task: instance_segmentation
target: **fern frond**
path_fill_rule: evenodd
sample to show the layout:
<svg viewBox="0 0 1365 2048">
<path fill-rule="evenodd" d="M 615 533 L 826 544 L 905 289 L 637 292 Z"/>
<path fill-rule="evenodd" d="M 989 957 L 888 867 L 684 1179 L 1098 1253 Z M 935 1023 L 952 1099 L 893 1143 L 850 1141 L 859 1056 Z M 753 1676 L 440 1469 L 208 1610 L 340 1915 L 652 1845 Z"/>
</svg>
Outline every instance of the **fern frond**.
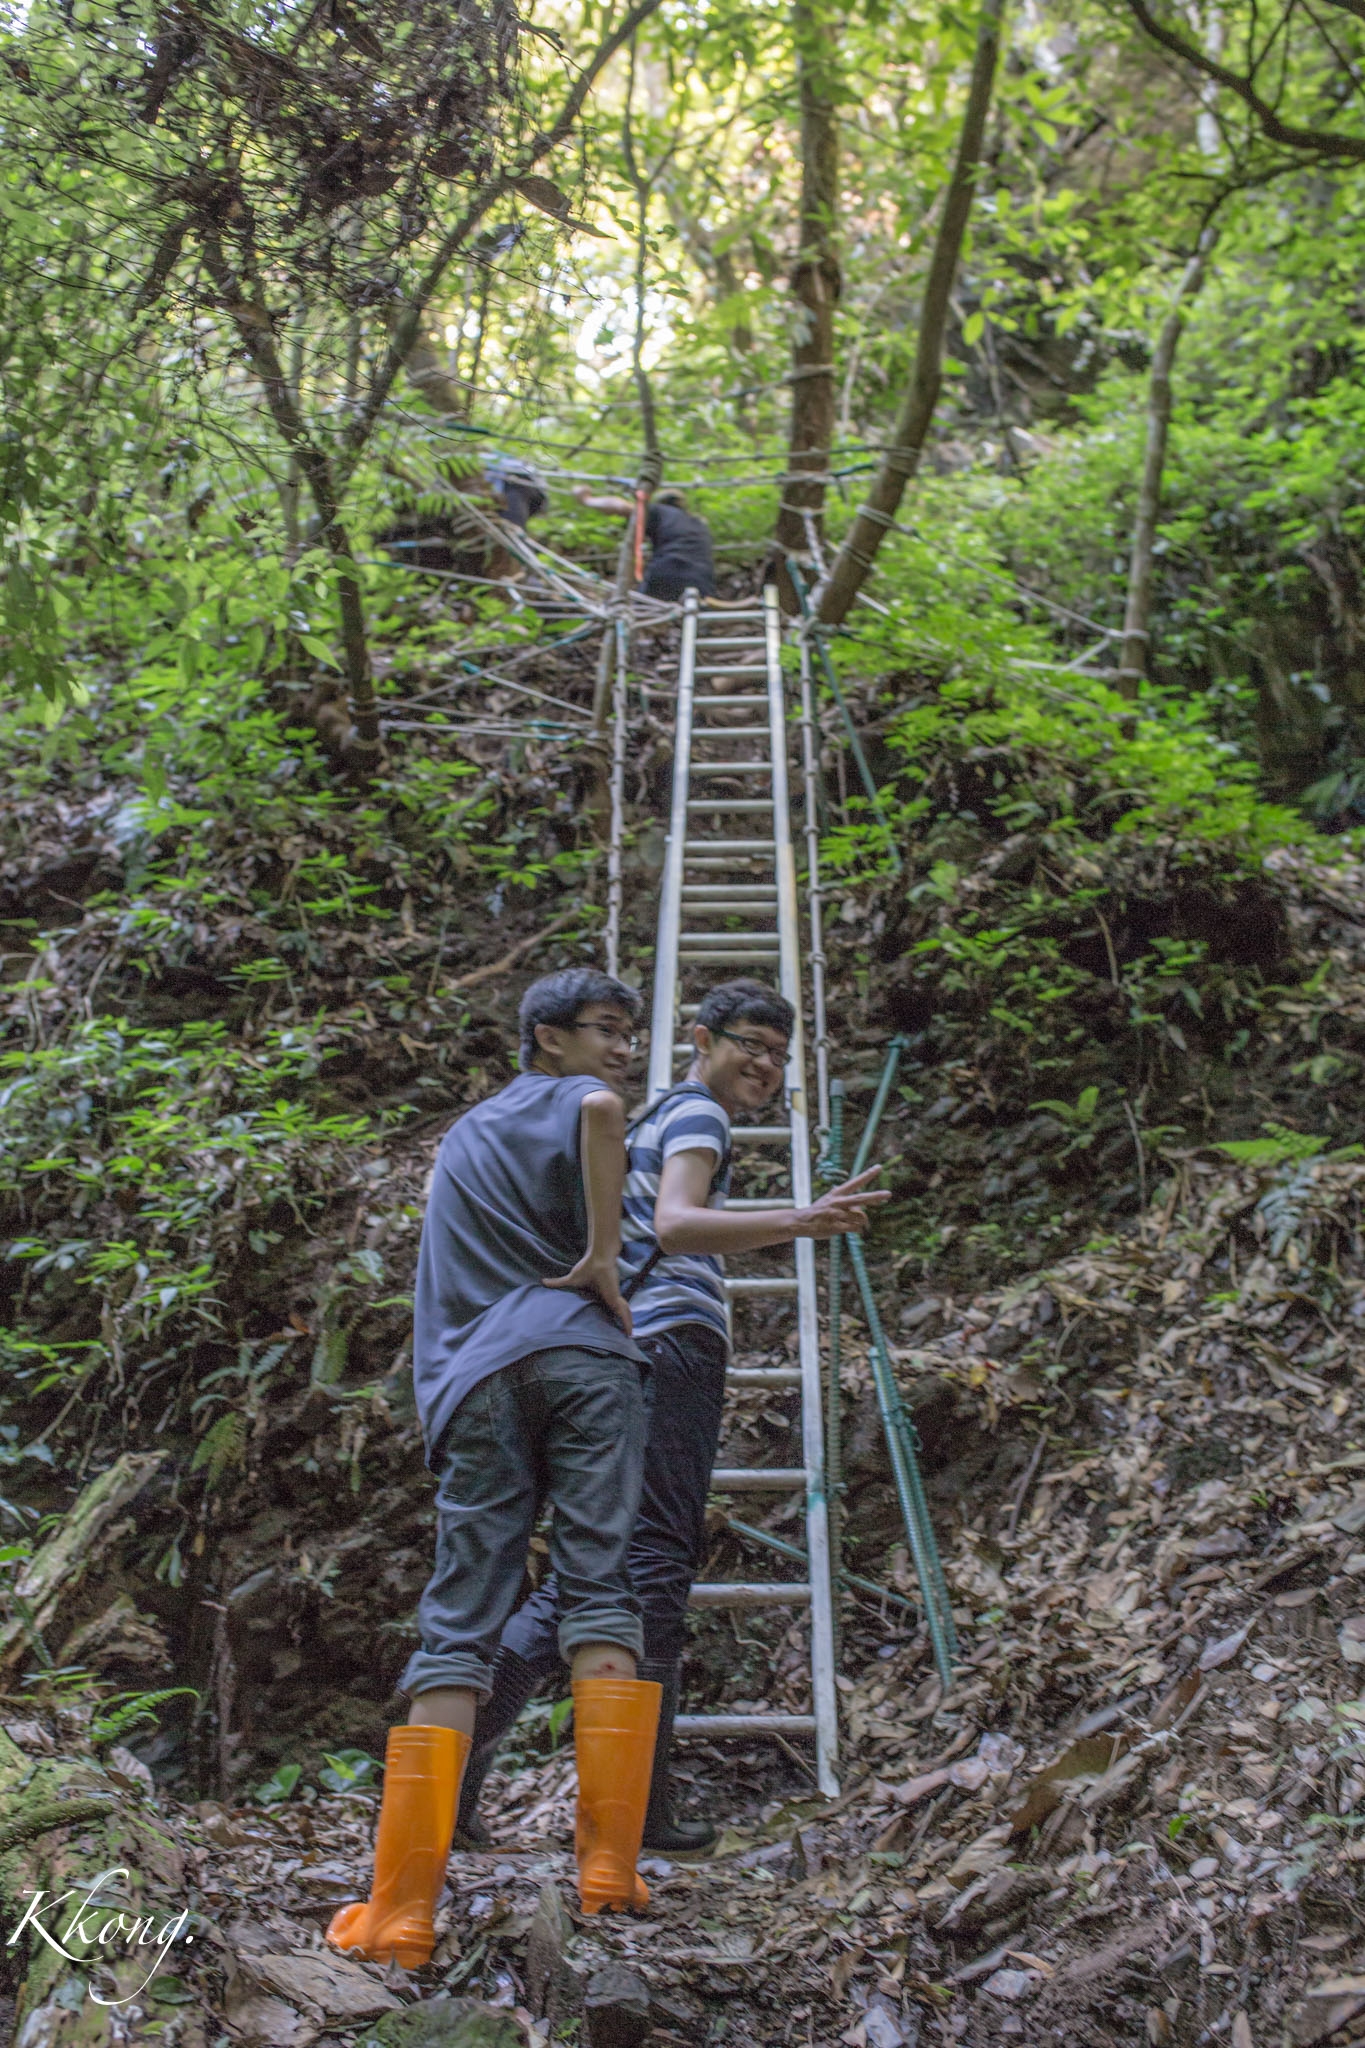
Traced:
<svg viewBox="0 0 1365 2048">
<path fill-rule="evenodd" d="M 217 1486 L 226 1470 L 242 1466 L 245 1461 L 247 1434 L 246 1418 L 235 1410 L 224 1414 L 217 1419 L 196 1448 L 191 1464 L 191 1470 L 196 1471 L 207 1468 L 207 1483 L 210 1489 Z"/>
</svg>

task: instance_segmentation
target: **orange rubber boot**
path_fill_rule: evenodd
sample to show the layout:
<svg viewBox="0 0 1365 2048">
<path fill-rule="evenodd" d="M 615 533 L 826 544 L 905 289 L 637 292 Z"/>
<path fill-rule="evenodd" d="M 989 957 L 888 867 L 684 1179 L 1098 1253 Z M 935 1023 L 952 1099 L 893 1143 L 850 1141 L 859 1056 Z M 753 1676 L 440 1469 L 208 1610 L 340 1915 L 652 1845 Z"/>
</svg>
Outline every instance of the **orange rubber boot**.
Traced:
<svg viewBox="0 0 1365 2048">
<path fill-rule="evenodd" d="M 572 1686 L 578 1789 L 575 1842 L 581 1907 L 587 1915 L 610 1908 L 642 1908 L 648 1903 L 649 1891 L 635 1869 L 641 1843 L 663 1687 L 654 1682 L 601 1678 L 576 1681 Z"/>
<path fill-rule="evenodd" d="M 359 1952 L 372 1961 L 394 1961 L 407 1970 L 428 1964 L 435 1944 L 433 1913 L 443 1883 L 453 1832 L 460 1782 L 472 1742 L 468 1735 L 432 1724 L 393 1727 L 388 1734 L 383 1792 L 375 1846 L 372 1898 L 341 1907 L 328 1926 L 327 1938 L 335 1947 Z"/>
</svg>

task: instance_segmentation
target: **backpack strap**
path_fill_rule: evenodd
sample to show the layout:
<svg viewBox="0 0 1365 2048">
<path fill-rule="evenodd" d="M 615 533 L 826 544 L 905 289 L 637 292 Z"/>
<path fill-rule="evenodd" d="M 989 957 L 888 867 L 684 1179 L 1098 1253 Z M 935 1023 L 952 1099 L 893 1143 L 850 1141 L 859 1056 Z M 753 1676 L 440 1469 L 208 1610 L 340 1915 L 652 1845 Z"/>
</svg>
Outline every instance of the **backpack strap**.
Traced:
<svg viewBox="0 0 1365 2048">
<path fill-rule="evenodd" d="M 641 1126 L 671 1099 L 690 1091 L 695 1085 L 685 1081 L 675 1084 L 643 1108 L 626 1126 L 627 1143 Z M 630 1300 L 665 1255 L 661 1246 L 656 1244 L 647 1261 L 621 1290 L 623 1299 Z M 727 1130 L 725 1148 L 711 1179 L 712 1190 L 730 1167 L 733 1159 L 733 1150 Z"/>
</svg>

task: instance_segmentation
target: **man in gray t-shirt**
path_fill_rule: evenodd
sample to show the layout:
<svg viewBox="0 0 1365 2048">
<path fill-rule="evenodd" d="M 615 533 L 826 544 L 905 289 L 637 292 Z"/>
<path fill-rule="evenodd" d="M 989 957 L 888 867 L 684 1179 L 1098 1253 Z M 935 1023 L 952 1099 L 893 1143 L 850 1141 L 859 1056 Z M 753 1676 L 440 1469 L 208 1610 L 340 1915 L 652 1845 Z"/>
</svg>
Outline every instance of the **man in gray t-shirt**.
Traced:
<svg viewBox="0 0 1365 2048">
<path fill-rule="evenodd" d="M 488 1375 L 528 1355 L 568 1344 L 590 1352 L 641 1359 L 636 1345 L 623 1334 L 616 1271 L 603 1269 L 600 1293 L 590 1294 L 546 1279 L 576 1266 L 588 1232 L 580 1161 L 579 1132 L 584 1109 L 603 1096 L 603 1081 L 591 1073 L 556 1076 L 535 1065 L 459 1119 L 440 1145 L 428 1199 L 417 1269 L 414 1321 L 414 1386 L 429 1462 L 439 1470 L 442 1441 L 465 1396 Z"/>
<path fill-rule="evenodd" d="M 583 1909 L 642 1904 L 648 1896 L 636 1873 L 661 1687 L 635 1678 L 643 1628 L 625 1563 L 641 1489 L 644 1444 L 643 1355 L 630 1338 L 631 1318 L 618 1283 L 626 1125 L 621 1098 L 640 1001 L 635 991 L 593 970 L 571 970 L 536 983 L 522 1001 L 522 1075 L 457 1121 L 438 1152 L 419 1256 L 414 1325 L 414 1378 L 428 1461 L 438 1472 L 436 1565 L 419 1605 L 420 1642 L 399 1683 L 412 1702 L 407 1728 L 391 1730 L 371 1900 L 340 1909 L 327 1933 L 335 1945 L 415 1968 L 431 1956 L 433 1906 L 442 1881 L 478 1702 L 489 1695 L 493 1655 L 521 1588 L 534 1521 L 552 1503 L 551 1555 L 561 1588 L 559 1646 L 573 1673 L 579 1788 L 579 1886 Z"/>
</svg>

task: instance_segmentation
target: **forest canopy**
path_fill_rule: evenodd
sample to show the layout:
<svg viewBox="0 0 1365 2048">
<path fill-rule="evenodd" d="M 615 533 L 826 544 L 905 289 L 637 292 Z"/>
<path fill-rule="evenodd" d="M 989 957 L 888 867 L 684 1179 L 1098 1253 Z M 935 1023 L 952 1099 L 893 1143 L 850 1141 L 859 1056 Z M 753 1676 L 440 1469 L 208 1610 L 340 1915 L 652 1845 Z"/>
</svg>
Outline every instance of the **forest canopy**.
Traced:
<svg viewBox="0 0 1365 2048">
<path fill-rule="evenodd" d="M 170 664 L 190 684 L 207 649 L 224 687 L 335 669 L 349 693 L 352 763 L 379 758 L 369 612 L 397 591 L 373 545 L 400 504 L 477 472 L 490 440 L 545 468 L 564 540 L 577 534 L 567 486 L 633 475 L 652 437 L 671 480 L 691 483 L 731 558 L 751 560 L 768 532 L 803 556 L 848 542 L 824 595 L 824 616 L 845 616 L 862 561 L 886 542 L 894 585 L 908 561 L 891 519 L 906 485 L 953 590 L 957 562 L 1004 578 L 1062 651 L 1178 691 L 1261 762 L 1267 792 L 1305 799 L 1310 816 L 1349 823 L 1360 775 L 1354 363 L 1358 167 L 1364 152 L 1352 8 L 1218 9 L 1203 20 L 1133 5 L 970 15 L 910 6 L 592 10 L 521 20 L 510 7 L 162 6 L 22 8 L 4 24 L 4 653 L 17 688 L 65 703 Z M 1168 413 L 1151 475 L 1153 418 Z"/>
</svg>

